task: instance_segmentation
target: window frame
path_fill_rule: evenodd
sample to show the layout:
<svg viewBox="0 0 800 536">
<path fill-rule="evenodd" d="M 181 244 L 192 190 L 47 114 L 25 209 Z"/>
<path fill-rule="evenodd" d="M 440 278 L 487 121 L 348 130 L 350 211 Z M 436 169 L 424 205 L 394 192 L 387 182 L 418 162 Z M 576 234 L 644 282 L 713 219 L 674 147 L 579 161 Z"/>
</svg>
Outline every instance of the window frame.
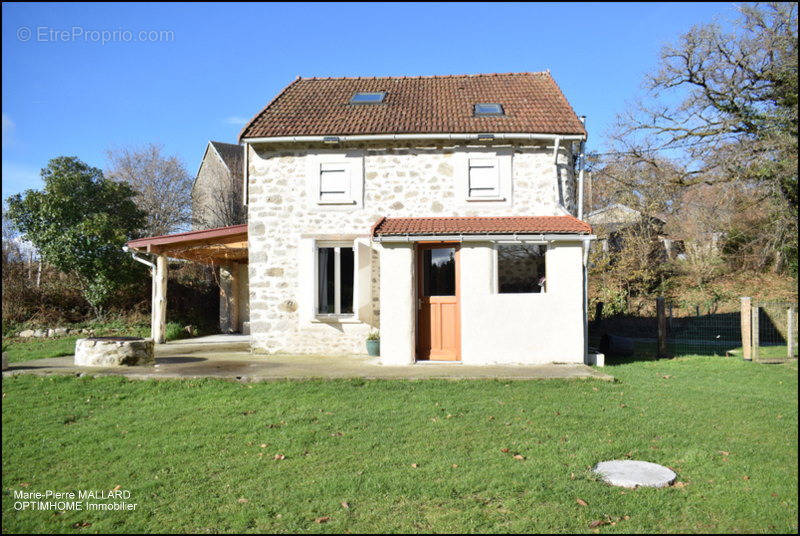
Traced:
<svg viewBox="0 0 800 536">
<path fill-rule="evenodd" d="M 492 292 L 497 295 L 518 295 L 527 296 L 544 295 L 549 293 L 548 268 L 549 263 L 548 259 L 551 248 L 551 242 L 540 240 L 527 240 L 523 241 L 517 240 L 512 240 L 502 241 L 493 242 L 493 269 Z M 499 292 L 499 247 L 505 245 L 522 245 L 524 244 L 545 246 L 544 258 L 545 280 L 545 284 L 541 292 L 525 292 L 503 293 Z"/>
<path fill-rule="evenodd" d="M 314 303 L 313 316 L 317 319 L 352 319 L 357 317 L 357 308 L 358 262 L 356 256 L 356 241 L 339 241 L 317 240 L 314 245 L 313 276 L 314 274 Z M 334 313 L 322 313 L 318 310 L 320 306 L 319 299 L 319 252 L 320 248 L 334 248 Z M 353 252 L 353 278 L 352 313 L 341 313 L 341 248 L 350 248 Z"/>
<path fill-rule="evenodd" d="M 486 203 L 494 207 L 511 207 L 513 195 L 513 149 L 508 147 L 486 148 L 471 147 L 460 153 L 458 157 L 457 190 L 462 192 L 460 202 L 466 206 L 478 203 Z M 470 177 L 471 163 L 472 159 L 486 159 L 494 161 L 497 174 L 497 196 L 470 196 Z"/>
<path fill-rule="evenodd" d="M 361 148 L 357 150 L 319 150 L 306 155 L 305 184 L 307 207 L 312 211 L 351 211 L 363 208 L 364 196 L 364 152 Z M 346 170 L 349 180 L 349 190 L 346 196 L 342 194 L 341 198 L 325 200 L 321 199 L 322 183 L 321 185 L 322 171 L 327 166 L 341 166 Z"/>
<path fill-rule="evenodd" d="M 505 117 L 505 110 L 502 104 L 498 103 L 483 102 L 481 103 L 475 103 L 473 107 L 473 117 Z M 496 106 L 499 111 L 495 112 L 479 112 L 478 109 L 482 106 Z"/>
<path fill-rule="evenodd" d="M 385 100 L 387 93 L 386 91 L 355 91 L 349 100 L 349 105 L 376 105 L 383 104 Z M 377 100 L 371 100 L 361 101 L 355 100 L 358 95 L 380 95 L 380 98 Z"/>
</svg>

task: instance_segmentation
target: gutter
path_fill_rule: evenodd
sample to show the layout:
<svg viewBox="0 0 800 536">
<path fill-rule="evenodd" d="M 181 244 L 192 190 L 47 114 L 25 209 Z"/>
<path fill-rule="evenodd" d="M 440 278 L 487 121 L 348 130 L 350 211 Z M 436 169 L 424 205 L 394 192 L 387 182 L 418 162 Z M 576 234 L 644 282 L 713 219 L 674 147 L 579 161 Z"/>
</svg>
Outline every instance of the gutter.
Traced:
<svg viewBox="0 0 800 536">
<path fill-rule="evenodd" d="M 584 243 L 584 266 L 588 255 L 588 249 L 586 245 L 592 240 L 596 239 L 596 235 L 576 234 L 497 234 L 475 235 L 416 235 L 406 234 L 402 235 L 383 236 L 379 235 L 373 237 L 373 241 L 380 243 L 407 243 L 421 241 L 427 241 L 488 242 L 542 242 L 565 241 L 580 241 Z"/>
<path fill-rule="evenodd" d="M 293 136 L 271 137 L 258 137 L 241 139 L 245 143 L 272 143 L 315 142 L 333 143 L 353 141 L 387 141 L 410 140 L 431 140 L 435 139 L 450 140 L 478 140 L 482 141 L 501 140 L 549 140 L 582 141 L 586 140 L 587 135 L 566 135 L 523 133 L 485 133 L 481 134 L 475 133 L 468 134 L 450 133 L 421 134 L 391 134 L 324 136 Z"/>
<path fill-rule="evenodd" d="M 133 259 L 137 261 L 150 267 L 151 271 L 151 276 L 155 272 L 156 266 L 153 262 L 149 261 L 142 257 L 138 257 L 135 251 L 132 251 L 127 245 L 122 247 L 122 250 L 127 253 L 130 253 Z"/>
</svg>

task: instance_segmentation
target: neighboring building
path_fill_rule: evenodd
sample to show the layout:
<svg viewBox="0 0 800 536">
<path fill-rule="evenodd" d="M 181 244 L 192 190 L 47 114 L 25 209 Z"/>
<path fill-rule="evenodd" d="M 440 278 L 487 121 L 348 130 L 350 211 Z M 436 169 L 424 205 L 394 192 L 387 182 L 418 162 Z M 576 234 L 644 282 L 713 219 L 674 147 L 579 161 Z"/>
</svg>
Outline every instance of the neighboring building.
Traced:
<svg viewBox="0 0 800 536">
<path fill-rule="evenodd" d="M 382 363 L 404 365 L 420 360 L 456 360 L 467 364 L 585 362 L 585 262 L 592 228 L 576 218 L 579 198 L 574 156 L 586 137 L 586 130 L 548 72 L 537 73 L 391 78 L 297 78 L 245 126 L 239 138 L 245 148 L 246 192 L 248 217 L 246 250 L 241 248 L 241 228 L 133 241 L 131 247 L 164 256 L 194 243 L 193 259 L 247 259 L 247 277 L 237 276 L 236 287 L 248 289 L 251 347 L 257 353 L 364 354 L 367 333 L 380 327 Z M 154 307 L 154 326 L 163 321 Z"/>
<path fill-rule="evenodd" d="M 660 241 L 661 256 L 666 260 L 672 260 L 683 255 L 683 241 L 670 236 L 664 233 L 665 220 L 657 217 L 645 216 L 639 211 L 622 204 L 617 203 L 592 211 L 587 215 L 586 220 L 593 228 L 598 236 L 595 245 L 607 253 L 618 252 L 624 246 L 625 233 L 638 228 L 638 232 L 647 232 L 655 240 Z"/>
<path fill-rule="evenodd" d="M 242 195 L 243 173 L 243 146 L 209 140 L 193 185 L 192 192 L 192 229 L 207 229 L 241 224 L 246 223 L 247 214 Z"/>
</svg>

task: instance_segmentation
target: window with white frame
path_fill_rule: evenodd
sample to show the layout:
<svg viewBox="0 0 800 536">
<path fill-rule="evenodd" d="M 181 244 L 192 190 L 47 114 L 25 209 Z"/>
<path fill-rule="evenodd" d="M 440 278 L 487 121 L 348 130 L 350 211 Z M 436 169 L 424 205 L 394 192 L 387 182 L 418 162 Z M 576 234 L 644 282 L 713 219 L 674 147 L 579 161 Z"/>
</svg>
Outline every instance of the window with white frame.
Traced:
<svg viewBox="0 0 800 536">
<path fill-rule="evenodd" d="M 320 164 L 319 171 L 319 181 L 318 202 L 322 204 L 335 204 L 352 203 L 353 201 L 351 186 L 351 172 L 349 164 L 345 162 L 328 162 Z"/>
<path fill-rule="evenodd" d="M 355 261 L 353 243 L 336 243 L 318 242 L 316 250 L 316 278 L 317 286 L 316 315 L 352 315 L 354 310 Z"/>
<path fill-rule="evenodd" d="M 525 243 L 517 243 L 513 244 L 497 244 L 496 249 L 496 291 L 501 294 L 510 293 L 544 293 L 546 289 L 546 252 L 547 246 L 543 244 Z"/>
</svg>

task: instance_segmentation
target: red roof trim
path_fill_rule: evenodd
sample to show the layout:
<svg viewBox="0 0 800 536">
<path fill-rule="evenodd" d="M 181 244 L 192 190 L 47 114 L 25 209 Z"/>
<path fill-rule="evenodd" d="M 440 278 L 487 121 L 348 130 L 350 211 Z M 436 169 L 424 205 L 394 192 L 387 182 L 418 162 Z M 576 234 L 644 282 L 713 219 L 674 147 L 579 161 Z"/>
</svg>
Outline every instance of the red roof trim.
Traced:
<svg viewBox="0 0 800 536">
<path fill-rule="evenodd" d="M 240 225 L 193 231 L 152 237 L 148 237 L 132 240 L 127 243 L 128 246 L 136 248 L 147 246 L 169 244 L 173 243 L 224 237 L 240 234 L 247 235 L 247 224 Z"/>
<path fill-rule="evenodd" d="M 527 233 L 532 234 L 550 233 L 559 234 L 590 234 L 592 230 L 590 225 L 570 215 L 563 216 L 507 217 L 452 217 L 430 218 L 384 218 L 374 225 L 372 236 L 429 235 L 507 234 Z"/>
</svg>

